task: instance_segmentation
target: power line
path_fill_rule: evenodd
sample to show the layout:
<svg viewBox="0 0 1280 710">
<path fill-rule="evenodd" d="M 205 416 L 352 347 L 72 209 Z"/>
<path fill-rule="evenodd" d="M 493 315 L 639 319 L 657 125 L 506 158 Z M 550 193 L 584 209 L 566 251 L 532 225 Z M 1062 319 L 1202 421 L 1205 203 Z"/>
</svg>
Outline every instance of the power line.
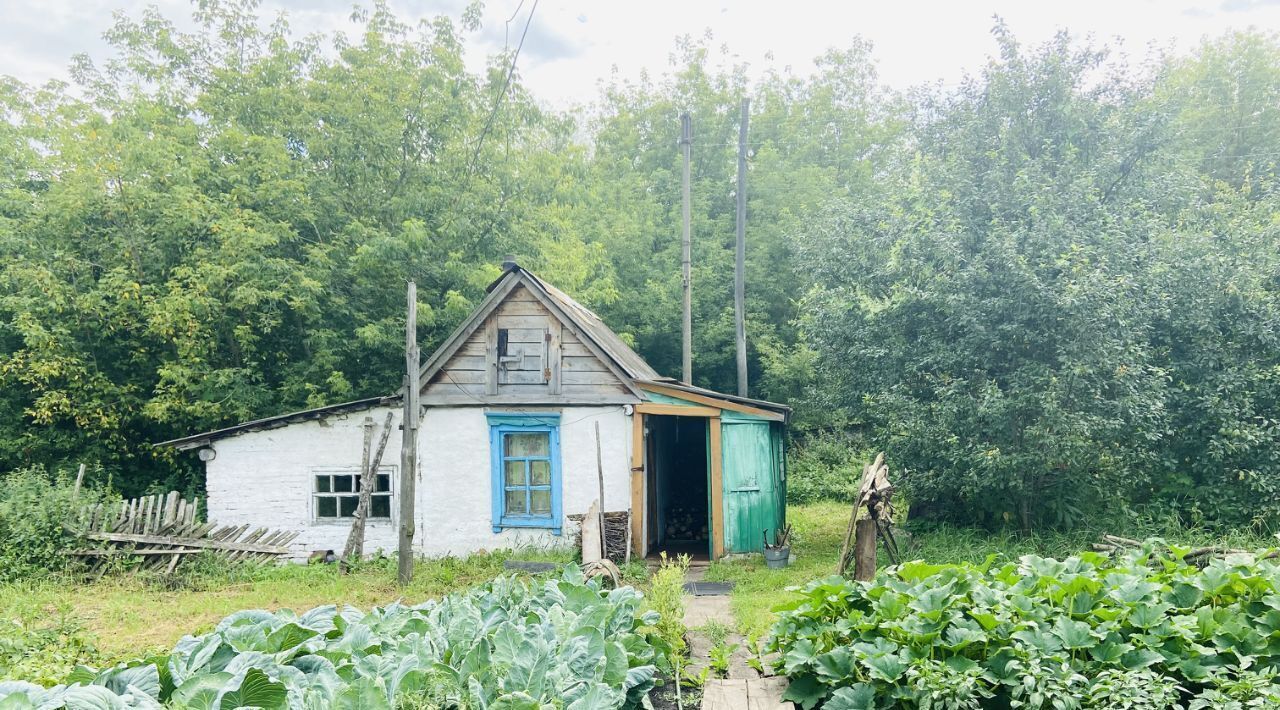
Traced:
<svg viewBox="0 0 1280 710">
<path fill-rule="evenodd" d="M 538 5 L 539 0 L 534 0 L 521 35 L 520 40 L 513 55 L 502 87 L 495 98 L 494 104 L 482 129 L 470 162 L 469 173 L 474 170 L 485 140 L 493 124 L 499 109 L 512 80 L 519 56 Z M 524 5 L 522 0 L 515 13 Z"/>
</svg>

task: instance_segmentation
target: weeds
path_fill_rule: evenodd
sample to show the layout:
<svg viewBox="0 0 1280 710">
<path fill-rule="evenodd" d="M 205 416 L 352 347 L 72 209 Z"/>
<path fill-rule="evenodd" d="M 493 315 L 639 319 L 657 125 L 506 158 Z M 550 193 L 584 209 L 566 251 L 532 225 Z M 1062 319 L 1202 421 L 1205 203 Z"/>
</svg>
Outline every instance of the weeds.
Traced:
<svg viewBox="0 0 1280 710">
<path fill-rule="evenodd" d="M 669 666 L 668 670 L 675 683 L 678 706 L 683 707 L 683 700 L 680 689 L 684 671 L 687 648 L 685 637 L 687 630 L 684 623 L 684 583 L 690 560 L 686 554 L 669 559 L 664 552 L 661 557 L 661 566 L 650 579 L 650 586 L 647 597 L 649 609 L 659 613 L 660 617 L 654 628 L 654 633 L 663 645 Z"/>
</svg>

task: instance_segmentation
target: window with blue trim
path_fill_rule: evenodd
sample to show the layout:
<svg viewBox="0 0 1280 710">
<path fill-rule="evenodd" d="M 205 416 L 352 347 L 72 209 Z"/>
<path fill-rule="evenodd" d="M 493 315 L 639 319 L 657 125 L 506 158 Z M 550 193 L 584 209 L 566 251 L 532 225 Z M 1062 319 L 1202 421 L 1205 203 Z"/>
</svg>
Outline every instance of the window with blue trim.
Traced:
<svg viewBox="0 0 1280 710">
<path fill-rule="evenodd" d="M 560 469 L 559 414 L 505 413 L 488 413 L 487 417 L 491 430 L 493 528 L 496 533 L 505 528 L 548 528 L 558 535 L 562 527 Z"/>
</svg>

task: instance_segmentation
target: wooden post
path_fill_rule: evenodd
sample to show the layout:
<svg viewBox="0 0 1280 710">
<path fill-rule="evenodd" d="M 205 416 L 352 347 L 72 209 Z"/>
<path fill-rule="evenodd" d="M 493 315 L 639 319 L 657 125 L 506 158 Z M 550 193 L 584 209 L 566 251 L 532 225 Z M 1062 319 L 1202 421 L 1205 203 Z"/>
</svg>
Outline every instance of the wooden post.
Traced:
<svg viewBox="0 0 1280 710">
<path fill-rule="evenodd" d="M 417 434 L 420 412 L 419 350 L 416 334 L 416 283 L 409 280 L 407 288 L 406 353 L 405 365 L 406 369 L 405 388 L 403 402 L 401 468 L 399 496 L 398 581 L 401 586 L 408 585 L 412 581 L 413 567 L 413 540 L 415 528 L 415 495 L 417 471 Z"/>
<path fill-rule="evenodd" d="M 82 463 L 79 466 L 78 471 L 73 490 L 73 498 L 77 498 L 82 487 L 84 478 L 86 473 L 86 464 Z"/>
<path fill-rule="evenodd" d="M 748 397 L 747 360 L 745 326 L 745 250 L 747 143 L 750 99 L 742 98 L 738 150 L 736 243 L 734 294 L 737 377 L 737 394 L 741 397 Z"/>
<path fill-rule="evenodd" d="M 855 567 L 854 579 L 860 581 L 870 581 L 874 579 L 877 566 L 876 556 L 877 538 L 877 532 L 875 520 L 869 517 L 858 520 L 856 524 L 854 549 Z"/>
<path fill-rule="evenodd" d="M 691 148 L 692 137 L 691 118 L 687 112 L 681 115 L 681 145 L 683 158 L 682 203 L 682 278 L 683 300 L 682 339 L 682 380 L 687 384 L 692 384 L 692 344 L 691 255 Z"/>
<path fill-rule="evenodd" d="M 394 413 L 388 411 L 376 451 L 371 458 L 369 454 L 370 434 L 373 423 L 372 418 L 367 417 L 365 422 L 366 432 L 364 458 L 360 478 L 360 488 L 357 506 L 348 539 L 342 557 L 344 563 L 361 559 L 363 555 L 366 525 L 371 507 L 372 496 L 377 484 L 377 471 L 380 466 L 388 441 Z"/>
</svg>

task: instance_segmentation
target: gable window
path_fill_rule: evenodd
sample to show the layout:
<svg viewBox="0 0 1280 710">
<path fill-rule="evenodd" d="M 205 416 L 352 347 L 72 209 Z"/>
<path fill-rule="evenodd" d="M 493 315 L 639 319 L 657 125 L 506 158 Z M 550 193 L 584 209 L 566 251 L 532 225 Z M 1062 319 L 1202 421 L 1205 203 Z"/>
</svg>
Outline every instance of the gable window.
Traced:
<svg viewBox="0 0 1280 710">
<path fill-rule="evenodd" d="M 313 514 L 316 521 L 353 519 L 358 505 L 361 487 L 359 467 L 336 469 L 313 470 Z M 375 488 L 371 495 L 371 505 L 368 520 L 389 520 L 391 516 L 391 483 L 393 468 L 385 465 L 377 471 Z"/>
<path fill-rule="evenodd" d="M 488 418 L 491 436 L 493 528 L 496 533 L 506 528 L 546 528 L 560 535 L 562 527 L 560 467 L 559 414 L 489 413 Z"/>
</svg>

